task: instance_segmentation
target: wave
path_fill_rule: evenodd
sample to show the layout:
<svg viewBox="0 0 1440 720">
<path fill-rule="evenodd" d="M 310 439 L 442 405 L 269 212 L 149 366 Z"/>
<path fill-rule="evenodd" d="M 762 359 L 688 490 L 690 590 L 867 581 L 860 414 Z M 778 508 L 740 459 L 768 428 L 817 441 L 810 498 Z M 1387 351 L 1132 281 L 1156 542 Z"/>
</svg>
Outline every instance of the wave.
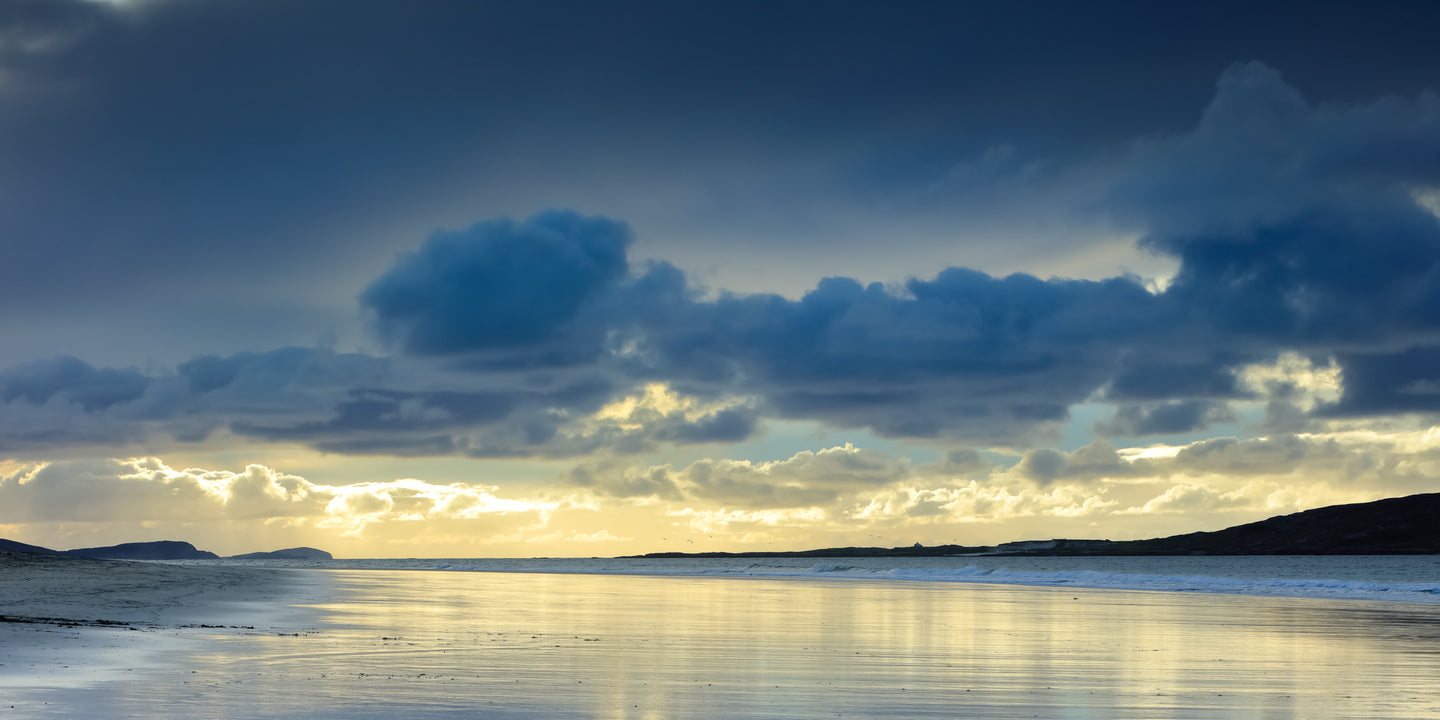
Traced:
<svg viewBox="0 0 1440 720">
<path fill-rule="evenodd" d="M 1440 583 L 1402 583 L 1325 579 L 1281 578 L 1245 578 L 1199 575 L 1156 575 L 1085 570 L 1039 572 L 991 568 L 979 568 L 972 565 L 954 570 L 896 569 L 886 571 L 886 575 L 897 580 L 1051 586 L 1064 586 L 1109 589 L 1281 596 L 1319 597 L 1355 599 L 1388 599 L 1415 602 L 1440 602 Z"/>
<path fill-rule="evenodd" d="M 1113 590 L 1151 591 L 1389 601 L 1440 604 L 1440 582 L 1402 582 L 1274 577 L 1242 577 L 1184 574 L 1153 574 L 1085 569 L 1067 570 L 1032 570 L 970 565 L 958 568 L 870 567 L 840 563 L 797 565 L 752 563 L 727 567 L 693 562 L 655 563 L 577 562 L 539 566 L 483 564 L 440 564 L 433 569 L 449 571 L 526 572 L 679 576 L 724 576 L 920 582 L 933 582 L 1087 588 Z"/>
</svg>

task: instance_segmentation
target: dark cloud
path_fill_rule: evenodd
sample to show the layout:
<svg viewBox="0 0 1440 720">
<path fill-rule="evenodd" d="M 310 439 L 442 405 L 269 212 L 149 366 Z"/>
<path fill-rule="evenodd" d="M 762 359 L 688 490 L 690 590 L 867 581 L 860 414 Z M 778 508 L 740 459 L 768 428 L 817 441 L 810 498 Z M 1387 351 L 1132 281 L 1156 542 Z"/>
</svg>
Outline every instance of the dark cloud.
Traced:
<svg viewBox="0 0 1440 720">
<path fill-rule="evenodd" d="M 1226 403 L 1207 400 L 1176 400 L 1154 403 L 1121 405 L 1111 419 L 1096 424 L 1095 432 L 1108 437 L 1138 437 L 1161 434 L 1183 434 L 1205 429 L 1212 423 L 1234 420 L 1234 416 Z"/>
<path fill-rule="evenodd" d="M 1345 353 L 1338 359 L 1343 367 L 1343 393 L 1338 402 L 1323 407 L 1320 414 L 1330 416 L 1360 416 L 1402 413 L 1440 413 L 1440 346 L 1419 346 L 1392 353 Z"/>
<path fill-rule="evenodd" d="M 1202 352 L 1202 357 L 1196 358 L 1175 357 L 1174 348 L 1155 348 L 1152 357 L 1128 356 L 1124 358 L 1117 374 L 1106 387 L 1105 399 L 1116 401 L 1151 400 L 1178 396 L 1224 398 L 1242 397 L 1247 393 L 1238 388 L 1233 368 L 1259 358 L 1227 357 L 1214 351 Z"/>
<path fill-rule="evenodd" d="M 434 355 L 534 345 L 568 331 L 573 334 L 584 330 L 574 326 L 580 311 L 606 288 L 627 277 L 626 247 L 632 242 L 625 226 L 602 218 L 588 218 L 573 213 L 547 212 L 518 223 L 506 220 L 479 224 L 465 231 L 436 234 L 417 252 L 406 256 L 364 291 L 360 302 L 375 315 L 381 336 L 416 354 Z"/>
<path fill-rule="evenodd" d="M 1438 318 L 1430 300 L 1440 295 L 1440 228 L 1433 213 L 1415 201 L 1414 192 L 1440 183 L 1440 165 L 1415 159 L 1440 157 L 1440 99 L 1428 92 L 1412 102 L 1391 97 L 1355 107 L 1313 107 L 1272 68 L 1254 63 L 1232 67 L 1221 78 L 1216 96 L 1193 133 L 1140 146 L 1135 158 L 1135 176 L 1116 187 L 1113 206 L 1138 217 L 1148 228 L 1143 243 L 1178 257 L 1181 267 L 1166 295 L 1178 305 L 1177 314 L 1228 340 L 1231 353 L 1253 345 L 1299 347 L 1385 341 L 1430 329 Z"/>
<path fill-rule="evenodd" d="M 436 234 L 372 282 L 360 296 L 380 335 L 398 350 L 391 359 L 297 348 L 192 359 L 170 375 L 95 368 L 71 357 L 18 366 L 0 375 L 0 395 L 15 427 L 58 398 L 70 414 L 103 424 L 225 420 L 233 432 L 258 438 L 296 440 L 339 452 L 450 453 L 482 457 L 642 452 L 660 443 L 725 442 L 751 437 L 764 417 L 804 419 L 894 436 L 1021 444 L 1068 418 L 1071 406 L 1098 398 L 1121 406 L 1102 432 L 1128 436 L 1192 431 L 1225 417 L 1223 401 L 1253 397 L 1236 382 L 1242 368 L 1292 352 L 1339 360 L 1346 392 L 1330 414 L 1435 411 L 1434 337 L 1440 314 L 1440 222 L 1415 196 L 1440 184 L 1440 165 L 1411 159 L 1440 157 L 1440 100 L 1387 98 L 1359 105 L 1313 105 L 1269 66 L 1247 63 L 1225 71 L 1210 105 L 1192 130 L 1148 138 L 1108 161 L 1115 184 L 1098 210 L 1141 229 L 1144 245 L 1179 260 L 1178 274 L 1162 293 L 1127 275 L 1102 281 L 991 275 L 959 267 L 891 286 L 830 277 L 796 299 L 770 294 L 706 293 L 670 264 L 630 262 L 627 226 L 604 218 L 554 211 Z M 708 408 L 677 411 L 637 408 L 629 418 L 591 418 L 605 403 L 636 394 L 648 382 L 667 383 Z M 1078 470 L 1071 460 L 1038 450 L 1021 461 L 1022 472 L 1042 483 Z M 63 437 L 66 425 L 58 415 L 28 429 L 29 437 Z"/>
<path fill-rule="evenodd" d="M 547 206 L 581 207 L 727 241 L 719 251 L 665 236 L 650 239 L 669 260 L 767 251 L 781 274 L 800 275 L 819 250 L 866 261 L 896 254 L 853 239 L 844 247 L 807 216 L 826 206 L 875 208 L 949 176 L 967 159 L 1034 155 L 1062 165 L 1139 136 L 1185 130 L 1221 67 L 1253 57 L 1287 69 L 1297 86 L 1321 98 L 1352 103 L 1388 93 L 1410 95 L 1433 82 L 1435 7 L 1422 3 L 1208 3 L 1180 8 L 1118 3 L 869 3 L 675 3 L 650 0 L 500 4 L 434 0 L 423 11 L 377 0 L 233 0 L 112 3 L 77 0 L 6 0 L 0 4 L 0 189 L 6 261 L 0 268 L 0 304 L 25 311 L 6 318 L 0 332 L 29 340 L 3 362 L 34 358 L 33 345 L 67 349 L 102 362 L 138 345 L 167 363 L 191 356 L 308 342 L 347 319 L 333 299 L 373 278 L 395 251 L 433 228 Z M 1395 145 L 1381 171 L 1423 174 L 1426 165 Z M 43 343 L 58 325 L 69 329 L 64 344 Z M 988 239 L 946 238 L 972 247 Z"/>
<path fill-rule="evenodd" d="M 959 432 L 1001 439 L 1043 423 L 1065 420 L 1069 404 L 1083 400 L 1109 377 L 1121 349 L 1152 329 L 1158 301 L 1137 283 L 1125 278 L 1102 282 L 1037 279 L 1023 274 L 998 279 L 972 271 L 951 268 L 932 280 L 911 280 L 901 292 L 844 278 L 830 278 L 796 301 L 772 295 L 726 295 L 702 301 L 671 266 L 656 265 L 633 279 L 623 251 L 629 239 L 620 224 L 563 213 L 546 213 L 522 222 L 486 223 L 466 232 L 437 237 L 368 289 L 363 299 L 377 315 L 382 332 L 415 354 L 469 353 L 460 366 L 488 372 L 533 353 L 543 358 L 565 355 L 635 378 L 674 381 L 765 399 L 768 410 L 782 417 L 816 419 L 843 426 L 868 427 L 884 435 L 917 437 Z M 731 411 L 699 423 L 661 431 L 659 440 L 742 439 L 753 430 L 754 416 Z"/>
<path fill-rule="evenodd" d="M 356 390 L 350 398 L 338 403 L 334 417 L 324 421 L 284 427 L 270 427 L 249 423 L 234 423 L 231 428 L 238 433 L 268 438 L 301 440 L 368 433 L 434 432 L 439 429 L 472 427 L 497 422 L 509 416 L 521 400 L 519 394 L 496 393 L 408 393 L 374 390 Z"/>
<path fill-rule="evenodd" d="M 746 439 L 754 432 L 757 420 L 756 412 L 746 410 L 724 409 L 700 418 L 693 422 L 686 422 L 657 432 L 656 436 L 657 440 L 670 440 L 688 443 L 723 442 L 736 442 Z"/>
<path fill-rule="evenodd" d="M 1423 158 L 1440 158 L 1440 100 L 1431 92 L 1412 100 L 1391 97 L 1356 106 L 1314 106 L 1268 66 L 1253 63 L 1233 67 L 1221 77 L 1216 95 L 1194 132 L 1141 145 L 1135 158 L 1136 177 L 1117 186 L 1114 206 L 1143 218 L 1148 230 L 1142 242 L 1180 258 L 1180 269 L 1165 295 L 1185 336 L 1161 353 L 1210 346 L 1216 361 L 1148 375 L 1120 377 L 1112 387 L 1116 397 L 1156 398 L 1141 391 L 1174 379 L 1178 395 L 1222 397 L 1233 393 L 1225 378 L 1241 358 L 1272 356 L 1280 348 L 1321 355 L 1335 353 L 1344 369 L 1348 411 L 1391 409 L 1434 410 L 1422 394 L 1386 392 L 1387 375 L 1411 367 L 1411 381 L 1423 380 L 1414 354 L 1381 361 L 1379 353 L 1352 352 L 1356 347 L 1390 348 L 1415 344 L 1433 335 L 1440 317 L 1440 222 L 1415 196 L 1440 184 L 1440 166 Z"/>
<path fill-rule="evenodd" d="M 263 403 L 281 395 L 289 397 L 349 387 L 374 381 L 389 374 L 391 362 L 385 359 L 356 353 L 341 353 L 320 349 L 289 347 L 259 353 L 249 352 L 226 356 L 205 355 L 178 364 L 175 374 L 191 394 L 234 403 L 253 401 Z"/>
<path fill-rule="evenodd" d="M 135 400 L 144 394 L 151 380 L 134 369 L 114 369 L 96 368 L 72 356 L 62 355 L 51 359 L 22 364 L 0 373 L 0 399 L 7 403 L 20 400 L 37 405 L 45 405 L 53 400 L 63 403 L 73 403 L 90 412 L 103 411 L 117 404 Z"/>
<path fill-rule="evenodd" d="M 433 435 L 416 437 L 410 434 L 375 438 L 356 438 L 340 440 L 328 439 L 312 440 L 312 446 L 323 452 L 351 455 L 368 455 L 398 457 L 432 457 L 458 454 L 460 450 L 457 446 L 455 438 L 449 435 Z M 255 434 L 263 434 L 268 431 L 283 435 L 284 431 L 277 431 L 257 428 Z M 244 435 L 247 428 L 243 428 L 239 431 Z"/>
<path fill-rule="evenodd" d="M 1067 417 L 1069 404 L 1082 400 L 1108 378 L 1121 346 L 1147 329 L 1155 299 L 1133 281 L 1044 281 L 1022 275 L 999 278 L 952 268 L 932 280 L 911 280 L 900 292 L 843 278 L 829 279 L 795 302 L 774 296 L 732 296 L 677 307 L 675 314 L 688 320 L 639 329 L 633 340 L 649 372 L 664 377 L 724 382 L 767 399 L 769 409 L 782 417 L 818 419 L 842 426 L 869 427 L 886 436 L 935 436 L 958 430 L 974 434 L 988 431 L 998 437 Z"/>
</svg>

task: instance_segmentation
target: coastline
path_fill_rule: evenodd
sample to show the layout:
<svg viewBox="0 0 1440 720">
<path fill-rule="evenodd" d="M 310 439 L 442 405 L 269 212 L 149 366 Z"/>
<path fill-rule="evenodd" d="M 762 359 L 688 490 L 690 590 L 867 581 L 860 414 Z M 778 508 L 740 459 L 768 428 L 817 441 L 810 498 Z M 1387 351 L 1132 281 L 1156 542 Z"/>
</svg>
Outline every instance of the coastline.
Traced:
<svg viewBox="0 0 1440 720">
<path fill-rule="evenodd" d="M 1431 717 L 1440 704 L 1432 679 L 1440 667 L 1429 649 L 1440 636 L 1440 607 L 1426 605 L 1095 589 L 893 581 L 839 582 L 822 577 L 693 576 L 429 571 L 414 568 L 276 570 L 261 567 L 58 560 L 26 562 L 0 557 L 0 614 L 35 620 L 0 624 L 0 718 L 346 718 L 759 718 L 855 715 L 880 719 L 927 717 L 1155 718 L 1294 717 L 1334 720 L 1364 712 L 1373 718 Z M 43 614 L 54 591 L 67 610 Z"/>
</svg>

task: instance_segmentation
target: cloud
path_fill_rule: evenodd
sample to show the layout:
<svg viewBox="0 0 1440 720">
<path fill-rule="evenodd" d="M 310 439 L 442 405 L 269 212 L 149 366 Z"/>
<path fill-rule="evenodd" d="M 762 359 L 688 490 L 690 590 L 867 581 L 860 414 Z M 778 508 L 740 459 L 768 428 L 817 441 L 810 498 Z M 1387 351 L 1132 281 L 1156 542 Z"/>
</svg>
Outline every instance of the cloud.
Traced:
<svg viewBox="0 0 1440 720">
<path fill-rule="evenodd" d="M 976 450 L 968 448 L 949 450 L 945 455 L 943 467 L 946 472 L 961 474 L 982 470 L 991 464 Z"/>
<path fill-rule="evenodd" d="M 1212 438 L 1176 446 L 1121 451 L 1122 458 L 1130 465 L 1132 477 L 1150 477 L 1192 484 L 1198 479 L 1228 485 L 1229 490 L 1255 481 L 1313 488 L 1316 493 L 1352 498 L 1362 494 L 1373 497 L 1435 491 L 1435 478 L 1440 476 L 1440 437 L 1432 426 L 1421 430 L 1382 432 L 1374 430 L 1289 434 L 1243 439 L 1228 437 Z"/>
<path fill-rule="evenodd" d="M 121 370 L 97 368 L 70 356 L 60 356 L 52 359 L 25 363 L 0 373 L 0 446 L 12 453 L 28 450 L 94 446 L 121 446 L 144 441 L 145 429 L 126 412 L 151 389 L 152 379 L 132 369 Z"/>
<path fill-rule="evenodd" d="M 746 439 L 754 432 L 757 420 L 755 412 L 747 408 L 735 409 L 727 408 L 703 417 L 692 423 L 683 423 L 667 428 L 663 428 L 656 433 L 656 439 L 664 441 L 676 441 L 690 443 L 723 442 L 736 442 Z"/>
<path fill-rule="evenodd" d="M 1090 480 L 1105 476 L 1118 476 L 1130 474 L 1130 470 L 1113 448 L 1105 441 L 1097 441 L 1068 453 L 1050 448 L 1039 448 L 1026 451 L 1014 469 L 1018 474 L 1043 486 L 1060 479 Z"/>
<path fill-rule="evenodd" d="M 1440 320 L 1440 223 L 1416 198 L 1415 187 L 1440 184 L 1440 172 L 1406 158 L 1433 156 L 1440 133 L 1440 101 L 1426 93 L 1413 100 L 1386 98 L 1363 105 L 1315 107 L 1267 65 L 1236 64 L 1221 76 L 1214 98 L 1192 130 L 1136 143 L 1119 164 L 1103 210 L 1142 227 L 1142 244 L 1180 260 L 1179 273 L 1160 294 L 1125 276 L 1101 282 L 1012 276 L 999 278 L 956 267 L 894 287 L 830 277 L 796 300 L 761 294 L 700 299 L 673 268 L 651 269 L 640 282 L 629 277 L 622 257 L 600 283 L 575 282 L 593 301 L 564 305 L 567 323 L 585 312 L 586 326 L 603 328 L 609 344 L 594 363 L 629 375 L 758 398 L 761 413 L 902 437 L 962 437 L 980 441 L 1020 441 L 1068 417 L 1069 407 L 1097 394 L 1122 406 L 1104 431 L 1137 435 L 1191 431 L 1228 417 L 1222 401 L 1254 398 L 1255 384 L 1240 385 L 1240 372 L 1294 351 L 1337 358 L 1354 387 L 1348 407 L 1359 408 L 1367 376 L 1414 380 L 1384 395 L 1390 408 L 1432 409 L 1422 348 L 1410 349 L 1378 373 L 1354 347 L 1420 343 Z M 559 257 L 584 257 L 592 230 L 565 233 Z M 572 358 L 598 351 L 596 330 L 586 342 L 572 342 Z M 497 308 L 525 306 L 527 297 L 486 296 Z M 471 339 L 477 348 L 504 346 L 507 334 Z M 573 263 L 562 260 L 555 271 L 568 276 Z M 551 338 L 553 322 L 536 323 Z M 490 241 L 474 243 L 485 258 Z"/>
<path fill-rule="evenodd" d="M 609 287 L 627 276 L 626 248 L 631 242 L 629 231 L 620 223 L 564 212 L 546 212 L 520 223 L 504 220 L 478 224 L 464 231 L 434 234 L 419 251 L 405 256 L 361 294 L 361 303 L 375 315 L 380 334 L 412 353 L 427 355 L 537 345 L 566 331 L 576 335 L 586 328 L 576 326 L 577 315 Z M 594 345 L 604 336 L 590 338 Z"/>
<path fill-rule="evenodd" d="M 655 497 L 670 500 L 678 500 L 683 497 L 668 467 L 637 468 L 626 466 L 617 466 L 612 463 L 602 463 L 593 467 L 577 466 L 571 470 L 566 479 L 569 484 L 600 495 L 624 499 Z"/>
<path fill-rule="evenodd" d="M 1097 429 L 1115 437 L 1188 432 L 1227 418 L 1226 401 L 1268 401 L 1270 428 L 1311 429 L 1306 418 L 1437 412 L 1432 337 L 1440 324 L 1440 226 L 1415 188 L 1440 185 L 1440 172 L 1407 158 L 1435 155 L 1440 103 L 1432 94 L 1345 105 L 1312 105 L 1269 66 L 1232 66 L 1194 129 L 1142 140 L 1105 162 L 1113 187 L 1094 211 L 1136 226 L 1145 246 L 1179 259 L 1179 271 L 1162 292 L 1129 275 L 1102 281 L 991 275 L 959 267 L 892 285 L 829 277 L 798 297 L 704 291 L 673 265 L 630 262 L 631 232 L 621 222 L 557 210 L 436 234 L 369 284 L 360 297 L 379 335 L 398 352 L 388 358 L 296 348 L 191 359 L 170 374 L 99 368 L 69 357 L 21 365 L 0 373 L 0 423 L 18 449 L 168 437 L 198 442 L 222 424 L 234 435 L 269 441 L 300 441 L 329 452 L 496 457 L 637 453 L 664 443 L 736 442 L 760 432 L 767 418 L 797 419 L 888 436 L 1022 447 L 1054 434 L 1079 402 L 1112 402 L 1118 412 Z M 1304 395 L 1290 376 L 1254 374 L 1296 356 L 1317 367 L 1333 364 L 1344 384 L 1338 398 Z M 706 405 L 705 412 L 648 410 L 625 419 L 604 413 L 609 404 L 647 392 L 650 385 Z M 1049 456 L 1035 455 L 1025 469 L 1041 481 L 1060 471 Z"/>
<path fill-rule="evenodd" d="M 1113 343 L 1140 331 L 1151 296 L 1133 281 L 1044 281 L 1019 275 L 1001 279 L 953 268 L 933 280 L 911 280 L 901 292 L 844 278 L 828 279 L 796 302 L 771 295 L 726 296 L 702 301 L 675 269 L 660 264 L 632 277 L 623 249 L 630 242 L 623 226 L 598 218 L 548 212 L 521 222 L 486 223 L 464 233 L 437 236 L 368 289 L 362 299 L 376 315 L 382 332 L 416 355 L 469 353 L 465 367 L 494 373 L 523 357 L 528 368 L 584 362 L 633 378 L 683 383 L 695 389 L 766 397 L 765 409 L 781 417 L 818 419 L 845 426 L 868 426 L 885 435 L 932 436 L 960 426 L 995 428 L 995 435 L 1066 417 L 1066 399 L 1077 401 L 1095 390 L 1114 357 Z M 730 411 L 699 426 L 668 433 L 674 440 L 741 439 L 753 429 L 753 415 Z M 993 396 L 980 403 L 949 399 L 982 392 Z"/>
<path fill-rule="evenodd" d="M 1141 404 L 1127 404 L 1119 407 L 1113 417 L 1096 424 L 1094 429 L 1099 434 L 1110 437 L 1136 437 L 1158 434 L 1181 434 L 1206 429 L 1211 423 L 1234 420 L 1234 415 L 1225 403 L 1202 400 L 1179 400 L 1165 402 Z"/>
<path fill-rule="evenodd" d="M 20 523 L 131 521 L 194 519 L 215 519 L 223 515 L 223 501 L 218 489 L 196 476 L 174 477 L 146 473 L 143 466 L 115 460 L 94 460 L 32 464 L 0 479 L 0 497 L 4 498 L 2 516 L 5 522 Z"/>
<path fill-rule="evenodd" d="M 1249 342 L 1306 346 L 1325 343 L 1401 341 L 1434 326 L 1436 316 L 1430 300 L 1440 288 L 1440 224 L 1415 198 L 1415 188 L 1440 183 L 1440 170 L 1411 158 L 1431 157 L 1440 151 L 1440 98 L 1427 91 L 1413 100 L 1391 97 L 1356 106 L 1312 106 L 1272 68 L 1254 63 L 1232 66 L 1219 80 L 1217 93 L 1193 132 L 1139 144 L 1131 160 L 1133 174 L 1113 190 L 1111 208 L 1144 224 L 1143 244 L 1177 256 L 1183 264 L 1167 293 L 1240 349 Z"/>
<path fill-rule="evenodd" d="M 256 464 L 237 471 L 174 467 L 156 458 L 0 464 L 0 525 L 18 528 L 28 539 L 89 537 L 94 527 L 126 529 L 145 537 L 183 531 L 186 537 L 232 544 L 234 536 L 283 538 L 288 543 L 350 548 L 373 555 L 404 554 L 413 542 L 446 542 L 457 548 L 479 543 L 534 555 L 537 543 L 566 542 L 577 533 L 597 533 L 619 520 L 642 552 L 659 542 L 705 541 L 712 549 L 776 542 L 781 548 L 934 543 L 990 544 L 1024 538 L 1073 537 L 1151 537 L 1219 528 L 1324 505 L 1433 491 L 1440 472 L 1440 430 L 1400 432 L 1352 431 L 1243 440 L 1227 438 L 1116 451 L 1101 442 L 1070 452 L 1033 450 L 1012 467 L 972 465 L 962 473 L 947 460 L 920 464 L 872 449 L 840 446 L 766 462 L 711 458 L 681 466 L 622 459 L 589 460 L 522 496 L 492 486 L 404 479 L 325 484 Z M 96 545 L 133 538 L 96 538 Z"/>
<path fill-rule="evenodd" d="M 955 433 L 994 439 L 1023 435 L 1036 425 L 1066 419 L 1069 405 L 1090 395 L 1108 376 L 1122 344 L 1144 330 L 1153 297 L 1132 281 L 1043 281 L 1021 274 L 999 279 L 968 270 L 948 269 L 932 280 L 912 280 L 895 290 L 836 277 L 824 282 L 795 302 L 771 296 L 725 297 L 689 308 L 693 320 L 636 339 L 650 355 L 654 369 L 707 380 L 720 357 L 746 392 L 767 398 L 767 408 L 781 417 L 815 419 L 843 427 L 869 427 L 881 435 L 923 437 Z"/>
<path fill-rule="evenodd" d="M 1150 514 L 1159 513 L 1194 513 L 1202 511 L 1210 512 L 1245 506 L 1249 501 L 1238 492 L 1220 493 L 1210 488 L 1196 485 L 1176 485 L 1146 503 L 1139 511 Z"/>
<path fill-rule="evenodd" d="M 1138 353 L 1125 356 L 1117 373 L 1105 388 L 1105 399 L 1115 401 L 1129 401 L 1173 398 L 1179 396 L 1194 398 L 1229 398 L 1246 397 L 1246 393 L 1238 387 L 1233 367 L 1243 359 L 1210 349 L 1196 353 L 1192 357 L 1174 356 L 1163 348 L 1147 349 L 1155 354 L 1147 356 Z"/>
<path fill-rule="evenodd" d="M 290 519 L 314 526 L 357 533 L 368 524 L 423 519 L 473 519 L 487 514 L 542 513 L 554 507 L 553 503 L 497 497 L 495 487 L 463 484 L 434 484 L 412 479 L 325 486 L 254 463 L 240 472 L 200 469 L 177 469 L 153 458 L 60 461 L 24 465 L 0 478 L 0 522 L 23 524 L 74 523 L 173 523 L 177 522 L 262 523 Z"/>
<path fill-rule="evenodd" d="M 764 462 L 724 459 L 704 459 L 679 469 L 669 466 L 632 467 L 608 463 L 593 467 L 578 467 L 568 476 L 568 482 L 598 494 L 621 498 L 658 497 L 672 502 L 719 508 L 780 509 L 830 506 L 857 493 L 871 491 L 910 476 L 910 464 L 876 451 L 858 448 L 848 444 L 815 452 L 802 451 L 784 460 Z"/>
<path fill-rule="evenodd" d="M 1342 379 L 1343 391 L 1337 400 L 1324 406 L 1320 414 L 1327 416 L 1369 416 L 1402 413 L 1440 414 L 1440 346 L 1418 345 L 1399 352 L 1381 353 L 1342 353 L 1338 359 L 1343 368 Z"/>
<path fill-rule="evenodd" d="M 896 488 L 876 493 L 867 503 L 851 508 L 847 515 L 853 521 L 884 526 L 893 522 L 903 525 L 949 523 L 963 527 L 984 524 L 1003 526 L 1024 518 L 1070 519 L 1102 515 L 1116 507 L 1117 502 L 1105 499 L 1090 489 L 1067 485 L 1047 488 L 1027 487 L 1011 487 L 997 483 L 972 481 L 935 488 Z"/>
<path fill-rule="evenodd" d="M 1243 440 L 1232 437 L 1214 438 L 1196 442 L 1184 447 L 1175 458 L 1174 464 L 1189 470 L 1235 477 L 1258 474 L 1282 474 L 1292 472 L 1303 464 L 1313 464 L 1318 459 L 1335 462 L 1343 459 L 1345 454 L 1336 442 L 1311 442 L 1299 436 L 1278 436 Z"/>
<path fill-rule="evenodd" d="M 44 405 L 54 400 L 60 403 L 74 403 L 87 412 L 103 411 L 119 403 L 136 400 L 143 394 L 152 380 L 134 369 L 114 369 L 96 368 L 72 356 L 61 355 L 50 359 L 21 364 L 0 373 L 0 401 L 9 402 L 23 400 L 34 405 Z"/>
<path fill-rule="evenodd" d="M 924 3 L 884 13 L 854 2 L 818 18 L 805 7 L 767 8 L 763 23 L 746 4 L 685 4 L 626 14 L 569 2 L 562 26 L 548 9 L 443 1 L 423 16 L 370 0 L 295 5 L 275 0 L 123 3 L 11 0 L 0 23 L 0 140 L 6 159 L 0 178 L 8 200 L 0 229 L 8 244 L 0 291 L 6 306 L 27 311 L 5 317 L 5 335 L 52 348 L 60 320 L 67 350 L 98 363 L 158 361 L 307 342 L 348 319 L 335 297 L 357 293 L 397 252 L 435 229 L 554 205 L 625 217 L 646 237 L 644 251 L 693 270 L 723 265 L 737 290 L 776 285 L 791 295 L 827 273 L 889 280 L 965 261 L 992 272 L 1053 266 L 1050 255 L 1082 255 L 1095 246 L 1065 247 L 1032 216 L 1070 221 L 1070 207 L 1051 210 L 1025 181 L 1037 166 L 1076 176 L 1077 158 L 1111 153 L 1132 138 L 1180 132 L 1204 103 L 1216 70 L 1240 57 L 1276 57 L 1317 97 L 1345 103 L 1433 83 L 1428 11 L 1401 3 L 1368 13 L 1341 6 L 1308 8 L 1306 33 L 1297 33 L 1285 8 L 1213 8 L 1163 9 L 1104 2 L 1082 11 L 1049 1 L 1042 12 L 997 7 L 978 21 L 969 9 Z M 914 187 L 931 187 L 946 177 L 955 192 L 932 205 L 893 207 Z M 1373 49 L 1341 59 L 1327 47 L 1357 47 L 1359 24 Z M 1150 39 L 1116 28 L 1164 27 Z M 3 363 L 29 359 L 28 350 L 9 350 Z M 264 38 L 252 47 L 229 43 L 234 36 Z M 735 63 L 737 37 L 749 62 Z"/>
</svg>

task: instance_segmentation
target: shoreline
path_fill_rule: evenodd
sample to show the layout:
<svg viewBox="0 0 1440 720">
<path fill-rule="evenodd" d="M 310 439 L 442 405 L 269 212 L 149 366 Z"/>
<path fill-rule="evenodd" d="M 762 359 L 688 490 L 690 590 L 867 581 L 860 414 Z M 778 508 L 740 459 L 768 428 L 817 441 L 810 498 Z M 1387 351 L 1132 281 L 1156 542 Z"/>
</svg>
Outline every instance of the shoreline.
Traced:
<svg viewBox="0 0 1440 720">
<path fill-rule="evenodd" d="M 304 598 L 304 574 L 260 568 L 181 567 L 163 564 L 0 553 L 0 691 L 7 699 L 0 707 L 0 717 L 107 716 L 104 703 L 71 705 L 68 696 L 189 672 L 182 664 L 220 639 L 293 632 L 308 617 L 293 603 Z M 67 707 L 80 710 L 73 713 L 61 712 Z"/>
<path fill-rule="evenodd" d="M 857 715 L 881 719 L 954 716 L 1071 718 L 1076 707 L 1106 718 L 1274 716 L 1335 720 L 1379 708 L 1373 717 L 1400 720 L 1440 707 L 1433 685 L 1434 655 L 1421 652 L 1440 637 L 1440 606 L 1266 597 L 1233 601 L 1210 594 L 1084 588 L 896 581 L 848 582 L 832 577 L 695 576 L 412 571 L 425 568 L 335 568 L 321 572 L 105 561 L 16 564 L 0 556 L 0 615 L 29 620 L 0 624 L 0 718 L 104 717 L 352 720 L 357 717 L 470 718 L 759 718 Z M 40 613 L 46 598 L 23 594 L 45 588 L 97 599 L 89 611 Z M 4 580 L 29 574 L 33 581 L 20 589 Z M 161 607 L 144 611 L 129 604 L 148 599 Z"/>
<path fill-rule="evenodd" d="M 55 624 L 94 627 L 176 627 L 217 623 L 216 617 L 262 617 L 268 613 L 259 609 L 287 592 L 287 570 L 272 568 L 205 566 L 181 566 L 159 563 L 84 559 L 0 552 L 0 618 L 11 624 Z"/>
<path fill-rule="evenodd" d="M 1425 651 L 1440 634 L 1440 609 L 1265 598 L 1236 604 L 1213 596 L 1078 589 L 745 578 L 634 577 L 350 570 L 295 574 L 323 581 L 318 631 L 302 634 L 164 629 L 134 632 L 111 628 L 54 629 L 30 657 L 44 665 L 22 677 L 0 669 L 0 681 L 19 707 L 0 718 L 103 717 L 351 720 L 358 717 L 566 719 L 673 717 L 741 719 L 858 716 L 881 720 L 917 717 L 1046 718 L 1101 717 L 1134 720 L 1162 717 L 1306 717 L 1328 720 L 1359 716 L 1394 719 L 1428 716 L 1440 703 L 1433 682 L 1436 658 Z"/>
<path fill-rule="evenodd" d="M 1377 556 L 1012 557 L 875 558 L 871 557 L 809 558 L 648 558 L 433 558 L 335 560 L 324 562 L 181 561 L 188 565 L 344 570 L 386 570 L 583 575 L 791 578 L 856 581 L 1061 587 L 1228 595 L 1242 597 L 1279 597 L 1429 604 L 1440 604 L 1440 556 Z"/>
</svg>

